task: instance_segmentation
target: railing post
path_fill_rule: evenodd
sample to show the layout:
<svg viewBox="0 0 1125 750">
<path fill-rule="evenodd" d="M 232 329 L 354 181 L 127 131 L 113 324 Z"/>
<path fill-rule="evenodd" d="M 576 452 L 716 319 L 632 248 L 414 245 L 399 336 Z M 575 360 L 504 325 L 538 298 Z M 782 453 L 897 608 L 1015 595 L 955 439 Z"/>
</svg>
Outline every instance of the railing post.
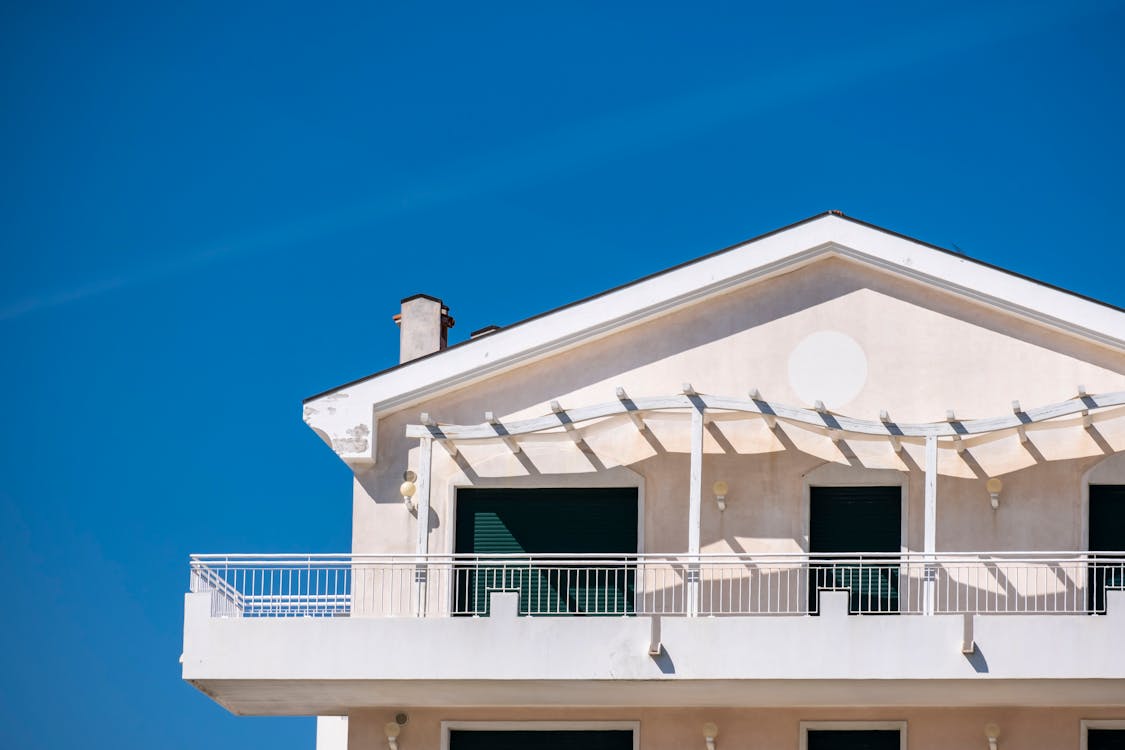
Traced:
<svg viewBox="0 0 1125 750">
<path fill-rule="evenodd" d="M 936 434 L 928 434 L 925 438 L 924 529 L 924 550 L 925 554 L 923 574 L 924 588 L 923 615 L 933 615 L 935 611 L 936 561 L 936 514 L 937 492 L 938 448 Z"/>
</svg>

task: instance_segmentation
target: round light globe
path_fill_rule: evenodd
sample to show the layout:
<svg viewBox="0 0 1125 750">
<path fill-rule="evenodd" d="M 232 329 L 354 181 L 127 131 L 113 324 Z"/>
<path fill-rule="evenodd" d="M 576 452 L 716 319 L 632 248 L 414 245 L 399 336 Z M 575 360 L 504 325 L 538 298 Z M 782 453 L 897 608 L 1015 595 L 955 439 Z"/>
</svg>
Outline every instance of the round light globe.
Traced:
<svg viewBox="0 0 1125 750">
<path fill-rule="evenodd" d="M 717 725 L 712 722 L 706 722 L 702 728 L 704 739 L 713 740 L 718 736 L 719 732 Z"/>
<path fill-rule="evenodd" d="M 997 494 L 1001 492 L 1003 487 L 1003 483 L 1001 479 L 997 478 L 990 478 L 986 483 L 986 489 L 991 494 Z"/>
<path fill-rule="evenodd" d="M 997 740 L 1000 735 L 1000 728 L 996 723 L 992 722 L 986 724 L 984 728 L 985 737 L 989 740 Z"/>
<path fill-rule="evenodd" d="M 400 725 L 393 721 L 392 721 L 385 724 L 384 731 L 387 738 L 396 738 L 400 735 L 401 729 Z"/>
<path fill-rule="evenodd" d="M 400 493 L 405 498 L 410 498 L 415 495 L 417 488 L 414 482 L 410 481 L 405 481 L 400 486 Z"/>
<path fill-rule="evenodd" d="M 729 489 L 728 484 L 724 481 L 720 480 L 715 482 L 712 487 L 713 494 L 717 496 L 727 496 Z"/>
</svg>

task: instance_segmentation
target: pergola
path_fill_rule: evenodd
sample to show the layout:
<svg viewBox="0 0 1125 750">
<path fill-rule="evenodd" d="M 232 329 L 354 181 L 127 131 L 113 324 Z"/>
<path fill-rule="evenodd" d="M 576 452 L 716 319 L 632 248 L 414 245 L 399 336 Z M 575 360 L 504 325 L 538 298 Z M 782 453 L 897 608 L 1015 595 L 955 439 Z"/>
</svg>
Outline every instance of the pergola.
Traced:
<svg viewBox="0 0 1125 750">
<path fill-rule="evenodd" d="M 689 422 L 690 473 L 688 555 L 699 556 L 703 457 L 707 422 L 728 427 L 722 451 L 756 453 L 793 448 L 836 461 L 864 467 L 924 471 L 924 555 L 936 554 L 937 474 L 994 481 L 996 477 L 1039 461 L 1106 455 L 1125 450 L 1125 408 L 1125 391 L 1091 395 L 1080 385 L 1076 396 L 1058 403 L 1026 409 L 1013 400 L 1010 414 L 981 419 L 960 419 L 950 410 L 943 421 L 898 423 L 884 410 L 876 421 L 832 412 L 818 400 L 812 409 L 772 401 L 754 389 L 744 398 L 699 393 L 688 383 L 678 395 L 633 398 L 620 387 L 611 401 L 566 409 L 552 400 L 549 414 L 504 422 L 487 411 L 483 423 L 472 425 L 444 424 L 423 413 L 419 423 L 406 426 L 406 437 L 420 440 L 416 492 L 418 511 L 418 554 L 427 555 L 432 455 L 435 441 L 454 458 L 474 444 L 502 442 L 515 455 L 534 440 L 572 443 L 585 452 L 598 453 L 598 443 L 621 442 L 621 430 L 643 434 L 655 441 L 678 442 L 664 437 L 677 431 L 682 445 L 683 422 Z M 753 429 L 739 431 L 748 422 Z"/>
</svg>

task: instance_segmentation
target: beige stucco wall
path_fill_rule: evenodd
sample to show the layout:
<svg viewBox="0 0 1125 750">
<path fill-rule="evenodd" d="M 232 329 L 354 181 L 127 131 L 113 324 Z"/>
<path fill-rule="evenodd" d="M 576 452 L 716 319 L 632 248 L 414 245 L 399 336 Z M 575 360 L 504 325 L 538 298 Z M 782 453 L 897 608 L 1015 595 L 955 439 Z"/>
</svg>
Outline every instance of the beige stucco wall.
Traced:
<svg viewBox="0 0 1125 750">
<path fill-rule="evenodd" d="M 1000 747 L 1024 750 L 1078 750 L 1082 719 L 1125 719 L 1125 713 L 1118 709 L 1032 709 L 1003 707 L 945 709 L 754 709 L 746 708 L 613 710 L 593 709 L 422 710 L 402 709 L 410 717 L 399 738 L 400 750 L 441 748 L 441 721 L 640 721 L 640 749 L 645 750 L 679 750 L 704 747 L 701 728 L 705 722 L 713 722 L 719 727 L 718 748 L 768 748 L 772 750 L 798 750 L 801 721 L 906 721 L 909 750 L 948 750 L 952 748 L 987 748 L 984 732 L 985 723 L 996 722 L 1001 729 Z M 386 743 L 383 726 L 395 716 L 393 711 L 364 711 L 349 716 L 349 748 L 379 747 Z"/>
<path fill-rule="evenodd" d="M 377 464 L 356 477 L 352 543 L 356 552 L 413 552 L 416 520 L 404 509 L 398 490 L 404 469 L 417 467 L 417 441 L 404 438 L 404 427 L 426 411 L 442 423 L 479 423 L 487 409 L 503 419 L 546 414 L 551 399 L 571 407 L 613 400 L 616 385 L 634 396 L 668 395 L 690 382 L 700 392 L 744 397 L 752 386 L 773 401 L 798 405 L 805 403 L 792 385 L 787 360 L 795 344 L 817 331 L 837 331 L 854 339 L 866 356 L 867 378 L 854 399 L 831 407 L 842 413 L 874 419 L 883 408 L 899 421 L 941 420 L 950 408 L 962 419 L 1007 414 L 1014 399 L 1028 408 L 1072 398 L 1079 383 L 1092 393 L 1125 390 L 1125 355 L 1017 319 L 940 291 L 839 260 L 826 260 L 763 284 L 741 290 L 382 418 L 377 423 Z M 683 552 L 687 544 L 688 457 L 686 451 L 687 422 L 661 420 L 656 447 L 628 426 L 591 439 L 592 460 L 564 440 L 533 442 L 517 457 L 501 443 L 463 448 L 460 464 L 434 447 L 430 550 L 448 551 L 452 542 L 451 523 L 456 486 L 636 484 L 643 490 L 645 552 Z M 706 501 L 702 521 L 703 547 L 712 551 L 799 551 L 807 544 L 807 483 L 846 483 L 900 478 L 907 492 L 905 547 L 918 551 L 922 545 L 922 475 L 912 445 L 894 474 L 819 469 L 834 457 L 804 452 L 799 430 L 769 436 L 761 423 L 743 424 L 744 435 L 720 422 L 707 437 L 703 487 L 721 478 L 732 487 L 725 515 Z M 1035 434 L 1026 448 L 1014 437 L 979 456 L 991 466 L 1022 467 L 1006 473 L 1002 508 L 993 512 L 982 484 L 987 474 L 948 449 L 941 462 L 966 478 L 940 477 L 937 542 L 939 550 L 1081 549 L 1083 542 L 1082 478 L 1099 457 L 1047 462 L 1044 457 L 1070 454 L 1044 434 Z M 724 434 L 758 452 L 724 453 Z M 1082 430 L 1073 430 L 1075 441 L 1091 441 Z"/>
</svg>

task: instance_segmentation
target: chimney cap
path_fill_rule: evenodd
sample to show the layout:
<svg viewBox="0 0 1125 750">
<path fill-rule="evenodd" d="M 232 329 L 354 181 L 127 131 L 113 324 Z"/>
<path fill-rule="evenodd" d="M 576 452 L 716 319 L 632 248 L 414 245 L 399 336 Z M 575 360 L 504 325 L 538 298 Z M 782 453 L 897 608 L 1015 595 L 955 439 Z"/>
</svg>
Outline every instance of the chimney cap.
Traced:
<svg viewBox="0 0 1125 750">
<path fill-rule="evenodd" d="M 502 326 L 494 325 L 489 325 L 470 332 L 470 338 L 475 338 L 496 332 L 500 330 Z"/>
<path fill-rule="evenodd" d="M 419 299 L 420 298 L 429 300 L 437 303 L 445 307 L 444 301 L 429 294 L 420 293 L 416 293 L 400 300 L 400 304 L 404 304 L 415 299 Z"/>
</svg>

